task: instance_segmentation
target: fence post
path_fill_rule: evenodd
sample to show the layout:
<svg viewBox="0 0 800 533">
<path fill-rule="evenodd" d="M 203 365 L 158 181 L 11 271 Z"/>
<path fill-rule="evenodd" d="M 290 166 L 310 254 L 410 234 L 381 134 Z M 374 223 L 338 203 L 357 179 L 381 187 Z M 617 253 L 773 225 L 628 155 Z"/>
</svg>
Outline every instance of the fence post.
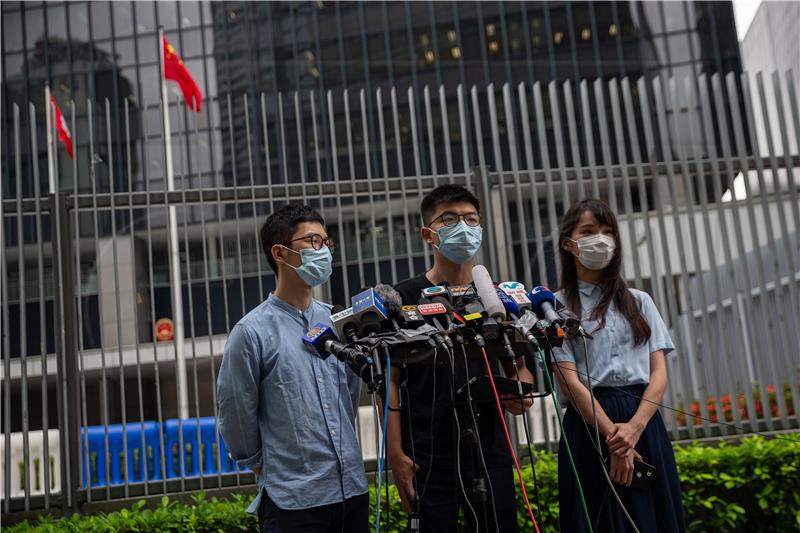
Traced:
<svg viewBox="0 0 800 533">
<path fill-rule="evenodd" d="M 71 261 L 72 253 L 78 253 L 72 249 L 73 240 L 68 207 L 65 194 L 56 191 L 50 194 L 52 234 L 55 239 L 55 246 L 57 257 L 54 263 L 54 271 L 58 288 L 57 296 L 54 300 L 55 310 L 54 316 L 57 323 L 56 347 L 57 355 L 57 388 L 59 397 L 58 410 L 60 445 L 62 492 L 62 508 L 77 510 L 77 497 L 81 479 L 80 456 L 80 395 L 75 324 L 76 284 L 80 285 L 80 280 L 75 280 Z M 73 195 L 75 205 L 72 209 L 77 209 L 77 196 Z"/>
</svg>

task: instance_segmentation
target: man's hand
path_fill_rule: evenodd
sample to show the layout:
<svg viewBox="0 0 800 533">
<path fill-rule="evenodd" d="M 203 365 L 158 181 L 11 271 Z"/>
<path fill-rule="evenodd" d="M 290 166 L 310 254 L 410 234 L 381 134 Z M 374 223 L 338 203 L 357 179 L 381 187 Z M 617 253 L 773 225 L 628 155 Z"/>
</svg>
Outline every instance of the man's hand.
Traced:
<svg viewBox="0 0 800 533">
<path fill-rule="evenodd" d="M 629 422 L 625 423 L 616 423 L 611 431 L 606 435 L 606 443 L 611 453 L 622 454 L 633 449 L 636 445 L 644 429 L 642 425 L 635 422 Z"/>
<path fill-rule="evenodd" d="M 501 402 L 505 409 L 514 416 L 522 414 L 530 408 L 533 404 L 533 398 L 523 398 L 521 402 L 518 394 L 508 394 L 500 396 Z M 529 370 L 522 364 L 516 370 L 512 367 L 506 369 L 507 375 L 511 376 L 515 373 L 518 380 L 522 382 L 531 384 L 535 383 L 535 379 Z"/>
<path fill-rule="evenodd" d="M 256 475 L 256 479 L 259 480 L 261 476 L 262 470 L 261 465 L 254 465 L 252 468 L 253 473 Z"/>
<path fill-rule="evenodd" d="M 411 501 L 415 492 L 413 484 L 414 475 L 419 468 L 406 454 L 399 450 L 398 452 L 389 454 L 388 458 L 392 471 L 401 501 L 406 512 L 411 512 Z"/>
<path fill-rule="evenodd" d="M 501 395 L 501 402 L 504 408 L 514 416 L 522 414 L 533 405 L 533 398 L 523 398 L 521 401 L 518 395 L 507 394 L 505 395 Z"/>
<path fill-rule="evenodd" d="M 640 454 L 633 449 L 631 449 L 622 454 L 611 453 L 610 470 L 610 476 L 612 481 L 626 487 L 631 485 L 633 477 L 634 463 L 634 459 L 642 460 Z"/>
</svg>

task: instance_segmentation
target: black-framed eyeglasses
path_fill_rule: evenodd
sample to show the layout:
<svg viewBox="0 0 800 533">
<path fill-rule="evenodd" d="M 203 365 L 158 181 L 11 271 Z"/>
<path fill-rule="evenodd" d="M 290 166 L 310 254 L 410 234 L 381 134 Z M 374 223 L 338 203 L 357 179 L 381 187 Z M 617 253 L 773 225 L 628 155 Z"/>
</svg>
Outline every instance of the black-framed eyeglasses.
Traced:
<svg viewBox="0 0 800 533">
<path fill-rule="evenodd" d="M 330 238 L 324 237 L 318 234 L 311 234 L 291 240 L 284 244 L 289 245 L 293 242 L 298 241 L 304 241 L 309 243 L 316 250 L 320 250 L 323 245 L 328 247 L 332 252 L 335 247 L 334 241 Z"/>
<path fill-rule="evenodd" d="M 468 226 L 477 227 L 481 225 L 481 215 L 475 212 L 464 214 L 459 214 L 452 212 L 445 212 L 431 221 L 429 225 L 432 225 L 437 222 L 441 222 L 443 226 L 452 226 L 458 224 L 462 219 Z"/>
</svg>

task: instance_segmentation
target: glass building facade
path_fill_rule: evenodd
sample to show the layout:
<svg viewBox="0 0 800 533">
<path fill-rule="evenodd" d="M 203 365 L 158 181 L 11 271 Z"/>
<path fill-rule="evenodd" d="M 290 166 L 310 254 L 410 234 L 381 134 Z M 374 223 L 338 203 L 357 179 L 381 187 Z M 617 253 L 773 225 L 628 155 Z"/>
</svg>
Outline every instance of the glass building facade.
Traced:
<svg viewBox="0 0 800 533">
<path fill-rule="evenodd" d="M 742 71 L 731 2 L 146 2 L 2 2 L 2 37 L 3 143 L 11 138 L 12 104 L 42 103 L 44 82 L 50 82 L 57 101 L 75 100 L 78 130 L 85 131 L 87 97 L 101 109 L 106 98 L 111 102 L 113 146 L 119 179 L 117 190 L 126 190 L 121 102 L 128 100 L 130 108 L 147 107 L 142 123 L 132 123 L 131 139 L 148 138 L 149 122 L 157 132 L 159 89 L 157 29 L 162 26 L 208 99 L 224 99 L 200 118 L 200 129 L 207 129 L 210 149 L 186 158 L 196 167 L 183 169 L 176 159 L 176 176 L 186 172 L 191 186 L 212 184 L 213 156 L 224 158 L 224 180 L 249 180 L 242 157 L 234 170 L 230 153 L 244 153 L 242 94 L 265 95 L 268 118 L 278 120 L 279 96 L 290 120 L 291 94 L 300 90 L 304 109 L 313 90 L 321 128 L 326 131 L 328 118 L 322 110 L 328 89 L 338 96 L 347 87 L 351 98 L 365 88 L 368 108 L 373 114 L 375 90 L 397 88 L 398 102 L 403 103 L 411 86 L 417 99 L 426 85 L 452 93 L 459 84 L 465 87 L 540 82 L 622 77 L 693 75 Z M 159 161 L 135 170 L 133 184 L 164 180 Z M 291 149 L 287 155 L 274 150 L 274 170 L 281 169 L 283 156 L 296 164 L 300 152 Z M 265 162 L 256 161 L 254 182 L 266 182 Z M 149 144 L 151 159 L 161 151 L 155 138 Z M 98 131 L 97 143 L 103 158 L 105 131 Z M 421 157 L 422 174 L 429 173 L 429 158 Z M 233 95 L 231 114 L 226 112 L 224 98 Z M 78 136 L 78 150 L 87 150 L 85 136 Z M 61 185 L 72 190 L 68 168 Z M 3 166 L 6 180 L 14 161 L 6 160 Z M 407 117 L 401 117 L 401 132 L 408 132 Z M 88 180 L 81 180 L 80 187 L 88 191 Z M 88 168 L 79 168 L 79 175 L 88 175 Z M 14 182 L 4 189 L 14 193 Z M 78 157 L 86 166 L 88 157 Z"/>
</svg>

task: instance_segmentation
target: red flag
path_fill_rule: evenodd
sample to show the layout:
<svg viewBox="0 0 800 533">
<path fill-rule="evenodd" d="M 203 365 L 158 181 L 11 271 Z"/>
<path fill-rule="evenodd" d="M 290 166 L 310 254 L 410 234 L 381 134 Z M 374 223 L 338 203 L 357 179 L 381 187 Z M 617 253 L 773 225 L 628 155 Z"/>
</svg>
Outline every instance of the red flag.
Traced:
<svg viewBox="0 0 800 533">
<path fill-rule="evenodd" d="M 190 73 L 176 51 L 165 38 L 163 38 L 164 62 L 164 78 L 177 81 L 182 91 L 186 103 L 189 109 L 200 112 L 203 95 Z"/>
<path fill-rule="evenodd" d="M 57 104 L 51 94 L 50 98 L 50 102 L 55 112 L 55 124 L 59 139 L 65 146 L 66 151 L 70 159 L 73 159 L 73 144 L 72 137 L 67 124 Z"/>
</svg>

